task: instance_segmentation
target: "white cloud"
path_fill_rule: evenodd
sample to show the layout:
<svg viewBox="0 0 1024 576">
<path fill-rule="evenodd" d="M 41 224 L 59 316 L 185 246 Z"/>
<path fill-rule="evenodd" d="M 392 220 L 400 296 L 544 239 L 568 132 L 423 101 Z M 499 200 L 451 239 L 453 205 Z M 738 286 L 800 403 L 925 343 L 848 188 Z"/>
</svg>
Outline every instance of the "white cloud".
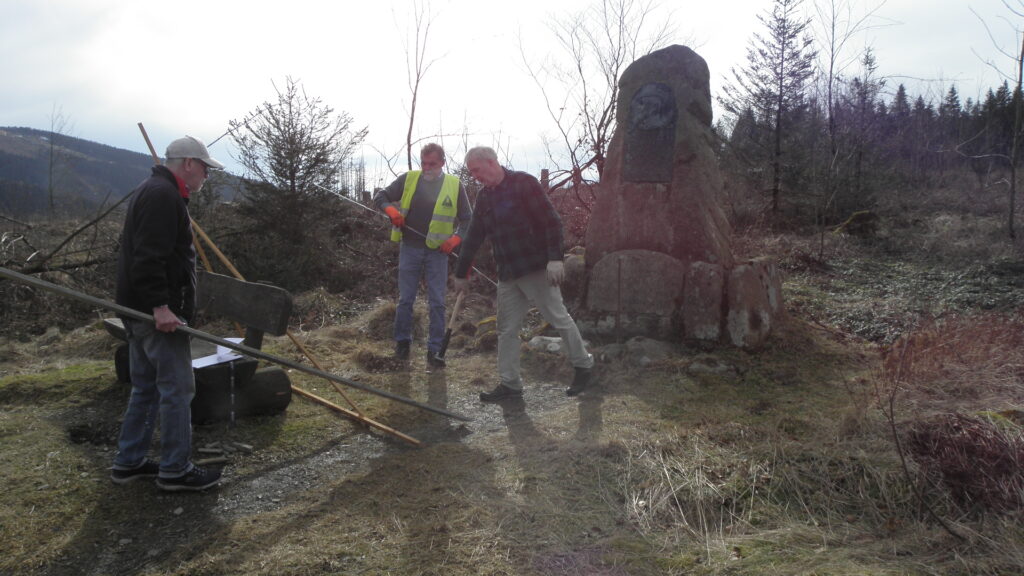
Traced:
<svg viewBox="0 0 1024 576">
<path fill-rule="evenodd" d="M 391 151 L 402 148 L 410 103 L 404 44 L 412 21 L 411 2 L 398 0 L 367 2 L 180 0 L 175 2 L 95 0 L 7 0 L 0 5 L 0 48 L 6 56 L 0 64 L 0 124 L 46 128 L 55 104 L 71 119 L 77 136 L 146 153 L 135 123 L 144 122 L 157 148 L 185 132 L 209 141 L 223 134 L 231 119 L 238 119 L 274 95 L 272 81 L 281 85 L 287 75 L 302 81 L 307 91 L 370 129 L 368 145 Z M 543 165 L 541 134 L 553 132 L 539 92 L 523 69 L 518 43 L 520 36 L 532 60 L 558 54 L 548 23 L 552 13 L 565 14 L 589 2 L 435 0 L 430 9 L 435 15 L 427 50 L 436 61 L 424 79 L 417 111 L 418 134 L 467 132 L 468 144 L 493 143 L 496 138 L 512 146 L 517 167 L 538 171 Z M 900 23 L 870 31 L 859 44 L 873 44 L 882 74 L 935 79 L 933 91 L 940 98 L 951 82 L 959 82 L 963 99 L 1002 81 L 971 50 L 996 57 L 982 25 L 961 0 L 934 0 L 925 7 L 913 0 L 888 0 L 878 14 Z M 725 3 L 670 3 L 682 42 L 690 41 L 711 67 L 713 93 L 732 66 L 741 66 L 753 31 L 761 31 L 756 16 L 772 6 L 767 0 L 738 0 Z M 1020 45 L 999 17 L 1008 15 L 1000 0 L 972 0 L 969 4 L 999 32 L 1004 46 Z M 224 160 L 230 155 L 228 138 L 211 150 Z M 449 137 L 448 148 L 461 143 L 461 138 Z M 905 79 L 893 78 L 891 88 Z"/>
</svg>

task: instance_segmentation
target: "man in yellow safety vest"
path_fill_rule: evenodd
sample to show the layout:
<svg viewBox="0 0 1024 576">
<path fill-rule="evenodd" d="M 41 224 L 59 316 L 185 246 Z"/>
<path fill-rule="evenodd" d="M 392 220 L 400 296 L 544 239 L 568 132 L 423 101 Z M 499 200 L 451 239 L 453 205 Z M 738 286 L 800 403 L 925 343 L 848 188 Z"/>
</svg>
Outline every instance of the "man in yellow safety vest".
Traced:
<svg viewBox="0 0 1024 576">
<path fill-rule="evenodd" d="M 409 171 L 375 194 L 374 205 L 388 215 L 392 223 L 391 240 L 400 243 L 398 280 L 399 296 L 394 323 L 395 357 L 404 361 L 408 360 L 412 338 L 413 307 L 421 277 L 426 281 L 429 306 L 429 326 L 426 357 L 428 367 L 443 368 L 446 362 L 437 356 L 445 334 L 445 303 L 449 256 L 460 244 L 471 218 L 471 208 L 464 187 L 457 177 L 443 173 L 445 154 L 441 145 L 429 143 L 420 150 L 421 170 Z"/>
</svg>

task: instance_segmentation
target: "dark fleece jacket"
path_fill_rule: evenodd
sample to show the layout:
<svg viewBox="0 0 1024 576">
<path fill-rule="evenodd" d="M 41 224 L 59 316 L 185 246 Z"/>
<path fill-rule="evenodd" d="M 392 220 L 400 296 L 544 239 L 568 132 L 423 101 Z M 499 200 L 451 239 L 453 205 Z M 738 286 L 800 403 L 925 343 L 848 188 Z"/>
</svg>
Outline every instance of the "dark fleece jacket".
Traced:
<svg viewBox="0 0 1024 576">
<path fill-rule="evenodd" d="M 195 311 L 196 282 L 195 253 L 192 242 L 193 234 L 186 199 L 181 195 L 175 175 L 164 166 L 155 166 L 150 176 L 133 193 L 129 203 L 122 233 L 117 274 L 116 303 L 150 314 L 154 308 L 164 304 L 187 322 L 192 322 Z"/>
</svg>

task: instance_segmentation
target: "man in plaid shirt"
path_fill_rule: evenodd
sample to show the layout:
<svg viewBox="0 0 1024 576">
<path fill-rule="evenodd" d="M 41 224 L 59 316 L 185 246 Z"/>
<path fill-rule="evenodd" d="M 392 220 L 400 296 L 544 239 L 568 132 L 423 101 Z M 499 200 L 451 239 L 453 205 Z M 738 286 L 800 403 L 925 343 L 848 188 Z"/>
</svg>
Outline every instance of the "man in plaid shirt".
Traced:
<svg viewBox="0 0 1024 576">
<path fill-rule="evenodd" d="M 527 173 L 507 170 L 498 163 L 495 151 L 487 146 L 468 150 L 465 163 L 472 176 L 485 187 L 479 192 L 469 227 L 454 272 L 454 289 L 462 293 L 469 290 L 468 272 L 475 254 L 486 238 L 490 238 L 499 277 L 497 292 L 498 367 L 500 382 L 493 391 L 480 393 L 481 402 L 491 402 L 523 395 L 520 374 L 520 329 L 531 304 L 537 307 L 547 322 L 560 333 L 574 369 L 574 379 L 565 392 L 572 397 L 580 393 L 591 383 L 594 360 L 586 349 L 578 327 L 565 307 L 559 287 L 564 278 L 562 223 L 537 179 Z"/>
</svg>

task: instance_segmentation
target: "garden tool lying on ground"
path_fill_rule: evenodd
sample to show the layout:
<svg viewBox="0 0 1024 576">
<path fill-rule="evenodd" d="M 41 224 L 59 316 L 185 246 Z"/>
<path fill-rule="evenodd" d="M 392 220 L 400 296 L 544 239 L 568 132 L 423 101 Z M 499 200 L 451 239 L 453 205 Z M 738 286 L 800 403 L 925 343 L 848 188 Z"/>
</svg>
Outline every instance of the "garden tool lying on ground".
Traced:
<svg viewBox="0 0 1024 576">
<path fill-rule="evenodd" d="M 308 367 L 292 360 L 272 355 L 239 343 L 220 338 L 181 324 L 176 329 L 199 339 L 233 350 L 251 358 L 265 360 L 278 365 L 287 367 L 414 407 L 460 421 L 471 421 L 468 417 L 426 404 L 316 369 Z M 60 294 L 102 308 L 112 311 L 121 316 L 152 323 L 152 316 L 118 304 L 104 300 L 36 278 L 27 276 L 0 266 L 0 277 Z"/>
<path fill-rule="evenodd" d="M 441 345 L 438 352 L 436 354 L 436 359 L 443 361 L 445 360 L 446 351 L 449 345 L 453 330 L 453 326 L 460 310 L 465 293 L 460 291 L 456 299 L 451 316 L 447 325 L 445 334 Z"/>
</svg>

